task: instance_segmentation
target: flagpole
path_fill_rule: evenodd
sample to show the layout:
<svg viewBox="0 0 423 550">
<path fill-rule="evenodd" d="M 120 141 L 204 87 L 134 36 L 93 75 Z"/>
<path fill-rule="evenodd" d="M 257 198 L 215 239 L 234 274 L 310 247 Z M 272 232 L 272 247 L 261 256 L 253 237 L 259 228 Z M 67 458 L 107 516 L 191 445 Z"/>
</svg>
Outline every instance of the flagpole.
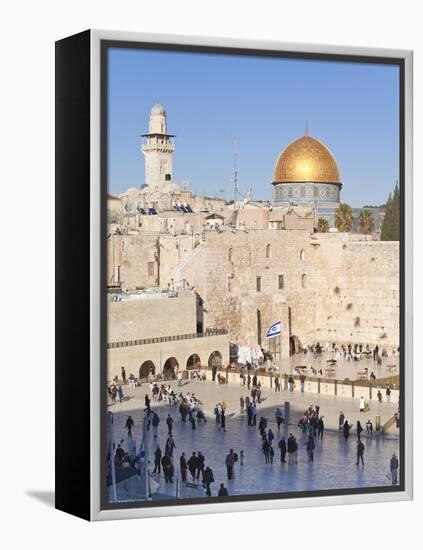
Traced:
<svg viewBox="0 0 423 550">
<path fill-rule="evenodd" d="M 282 392 L 282 352 L 281 354 L 282 348 L 281 337 L 281 333 L 280 331 L 279 338 L 279 378 L 280 390 L 278 391 Z M 282 328 L 281 326 L 281 330 L 282 332 Z"/>
<path fill-rule="evenodd" d="M 108 413 L 109 427 L 109 439 L 110 437 L 109 445 L 109 449 L 111 465 L 112 486 L 113 494 L 113 498 L 114 502 L 117 502 L 116 476 L 115 468 L 114 445 L 114 441 L 113 418 L 113 413 L 109 411 Z"/>
</svg>

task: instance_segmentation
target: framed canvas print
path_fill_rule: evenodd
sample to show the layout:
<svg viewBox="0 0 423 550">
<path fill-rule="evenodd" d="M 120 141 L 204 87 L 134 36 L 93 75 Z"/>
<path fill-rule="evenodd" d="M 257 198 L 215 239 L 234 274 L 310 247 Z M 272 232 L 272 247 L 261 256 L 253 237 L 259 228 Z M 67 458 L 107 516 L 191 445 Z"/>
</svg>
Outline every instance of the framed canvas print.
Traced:
<svg viewBox="0 0 423 550">
<path fill-rule="evenodd" d="M 152 35 L 91 30 L 56 42 L 56 508 L 92 520 L 400 500 L 412 499 L 412 52 L 405 51 Z"/>
</svg>

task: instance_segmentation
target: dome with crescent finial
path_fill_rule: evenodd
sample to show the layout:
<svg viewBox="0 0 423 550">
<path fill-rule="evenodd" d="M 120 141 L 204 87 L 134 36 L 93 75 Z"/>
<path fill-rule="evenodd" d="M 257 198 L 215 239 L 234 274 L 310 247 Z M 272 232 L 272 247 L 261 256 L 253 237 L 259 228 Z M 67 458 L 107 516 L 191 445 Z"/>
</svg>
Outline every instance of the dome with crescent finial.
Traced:
<svg viewBox="0 0 423 550">
<path fill-rule="evenodd" d="M 288 145 L 281 153 L 276 163 L 274 173 L 274 183 L 296 183 L 304 182 L 342 184 L 339 171 L 335 158 L 329 149 L 322 143 L 316 139 L 306 134 Z"/>
<path fill-rule="evenodd" d="M 150 114 L 150 116 L 166 116 L 166 112 L 164 107 L 160 103 L 156 103 L 152 108 Z"/>
</svg>

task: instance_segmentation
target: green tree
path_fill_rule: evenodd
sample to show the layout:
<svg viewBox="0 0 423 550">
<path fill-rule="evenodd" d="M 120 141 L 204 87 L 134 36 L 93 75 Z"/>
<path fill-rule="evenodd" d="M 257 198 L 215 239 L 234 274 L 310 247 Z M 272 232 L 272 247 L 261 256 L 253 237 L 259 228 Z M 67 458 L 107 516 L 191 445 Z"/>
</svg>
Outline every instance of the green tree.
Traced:
<svg viewBox="0 0 423 550">
<path fill-rule="evenodd" d="M 328 232 L 329 228 L 329 224 L 327 220 L 323 218 L 319 218 L 318 221 L 317 231 L 320 232 L 324 233 Z"/>
<path fill-rule="evenodd" d="M 350 232 L 352 228 L 352 222 L 353 218 L 352 211 L 351 207 L 345 203 L 341 203 L 338 207 L 335 212 L 335 227 L 341 232 Z"/>
<path fill-rule="evenodd" d="M 381 240 L 388 241 L 399 241 L 400 237 L 400 196 L 398 183 L 397 181 L 394 190 L 389 196 L 385 208 L 384 218 L 382 223 L 381 236 Z"/>
<path fill-rule="evenodd" d="M 359 219 L 359 223 L 361 231 L 366 234 L 371 234 L 374 229 L 374 221 L 372 213 L 368 210 L 364 209 L 362 209 L 360 213 Z"/>
</svg>

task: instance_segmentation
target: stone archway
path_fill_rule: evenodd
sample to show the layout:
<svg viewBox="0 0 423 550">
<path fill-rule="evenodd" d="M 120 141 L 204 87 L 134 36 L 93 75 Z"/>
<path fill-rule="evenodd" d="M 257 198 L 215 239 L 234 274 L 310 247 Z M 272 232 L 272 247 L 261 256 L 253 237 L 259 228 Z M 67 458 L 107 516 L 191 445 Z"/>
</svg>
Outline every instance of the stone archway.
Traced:
<svg viewBox="0 0 423 550">
<path fill-rule="evenodd" d="M 211 367 L 215 367 L 219 368 L 222 367 L 223 363 L 222 355 L 219 351 L 215 350 L 210 355 L 208 361 L 208 366 Z"/>
<path fill-rule="evenodd" d="M 187 370 L 189 370 L 196 369 L 201 367 L 201 361 L 200 357 L 196 354 L 194 353 L 187 359 L 186 366 Z"/>
<path fill-rule="evenodd" d="M 153 362 L 149 360 L 145 361 L 144 361 L 140 367 L 139 372 L 139 378 L 140 380 L 147 379 L 150 374 L 155 375 L 155 366 Z"/>
<path fill-rule="evenodd" d="M 164 380 L 171 380 L 176 378 L 176 371 L 180 365 L 175 357 L 169 357 L 165 362 L 163 368 L 163 376 Z"/>
</svg>

